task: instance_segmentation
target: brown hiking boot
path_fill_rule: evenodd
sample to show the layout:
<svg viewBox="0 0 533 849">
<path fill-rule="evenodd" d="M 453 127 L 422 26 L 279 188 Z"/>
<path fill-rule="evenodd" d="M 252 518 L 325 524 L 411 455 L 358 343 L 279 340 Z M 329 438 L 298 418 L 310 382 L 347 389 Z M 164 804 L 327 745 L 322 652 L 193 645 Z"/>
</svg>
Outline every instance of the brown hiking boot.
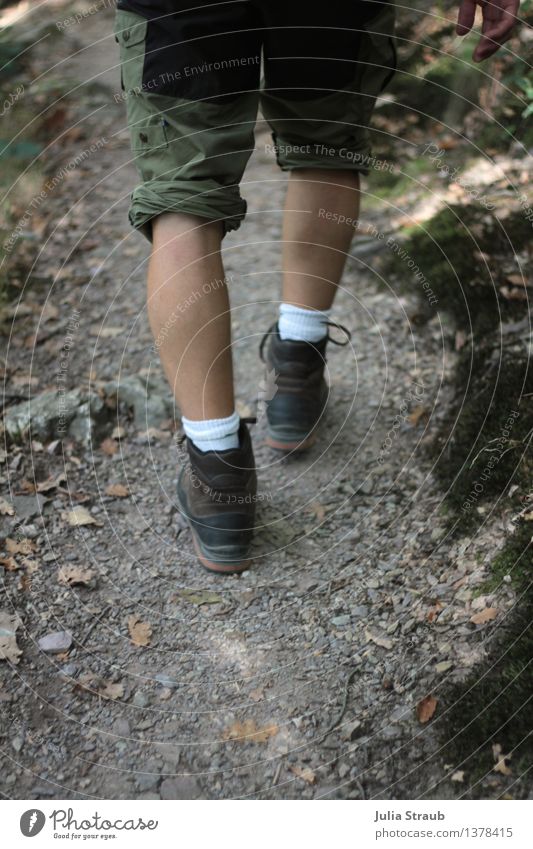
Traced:
<svg viewBox="0 0 533 849">
<path fill-rule="evenodd" d="M 305 450 L 314 442 L 319 422 L 324 412 L 329 395 L 329 388 L 324 377 L 326 358 L 325 352 L 328 341 L 344 346 L 352 339 L 348 329 L 329 321 L 328 325 L 338 327 L 346 333 L 346 342 L 339 342 L 328 335 L 316 343 L 280 339 L 277 323 L 265 334 L 260 347 L 260 355 L 267 367 L 267 381 L 275 387 L 270 399 L 265 399 L 268 431 L 266 442 L 272 448 L 285 452 Z M 265 359 L 262 352 L 267 338 L 269 342 Z"/>
<path fill-rule="evenodd" d="M 203 566 L 212 571 L 225 573 L 240 572 L 248 567 L 250 560 L 248 556 L 253 534 L 257 485 L 255 465 L 250 435 L 245 421 L 241 420 L 239 432 L 240 447 L 223 451 L 202 452 L 187 438 L 180 441 L 187 442 L 188 458 L 179 476 L 177 492 L 180 511 L 187 521 L 191 529 L 196 552 Z"/>
</svg>

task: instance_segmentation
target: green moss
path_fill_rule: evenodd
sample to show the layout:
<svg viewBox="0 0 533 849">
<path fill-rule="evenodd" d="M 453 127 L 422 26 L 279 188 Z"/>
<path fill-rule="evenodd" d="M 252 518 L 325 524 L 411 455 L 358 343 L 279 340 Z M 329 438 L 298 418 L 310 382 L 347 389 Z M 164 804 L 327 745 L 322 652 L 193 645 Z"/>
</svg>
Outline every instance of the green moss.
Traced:
<svg viewBox="0 0 533 849">
<path fill-rule="evenodd" d="M 533 756 L 533 736 L 531 726 L 531 666 L 533 659 L 533 603 L 531 523 L 521 522 L 493 563 L 490 585 L 497 586 L 506 575 L 510 576 L 519 599 L 514 611 L 498 628 L 494 635 L 486 660 L 474 668 L 466 680 L 449 688 L 443 698 L 449 707 L 444 719 L 441 735 L 444 745 L 443 757 L 446 762 L 466 771 L 472 797 L 482 797 L 484 793 L 483 783 L 476 783 L 495 767 L 491 744 L 500 744 L 503 755 L 512 752 L 511 766 L 513 770 L 511 781 L 520 774 L 521 770 L 531 765 Z"/>
<path fill-rule="evenodd" d="M 477 510 L 488 499 L 497 499 L 504 495 L 512 483 L 527 488 L 533 471 L 533 464 L 530 445 L 533 422 L 533 397 L 527 397 L 533 390 L 533 373 L 527 355 L 519 349 L 501 358 L 490 346 L 479 347 L 461 352 L 457 373 L 457 394 L 445 424 L 435 442 L 434 449 L 440 457 L 434 469 L 447 495 L 446 502 L 450 508 L 450 524 L 460 524 L 462 530 L 478 523 L 482 517 Z"/>
</svg>

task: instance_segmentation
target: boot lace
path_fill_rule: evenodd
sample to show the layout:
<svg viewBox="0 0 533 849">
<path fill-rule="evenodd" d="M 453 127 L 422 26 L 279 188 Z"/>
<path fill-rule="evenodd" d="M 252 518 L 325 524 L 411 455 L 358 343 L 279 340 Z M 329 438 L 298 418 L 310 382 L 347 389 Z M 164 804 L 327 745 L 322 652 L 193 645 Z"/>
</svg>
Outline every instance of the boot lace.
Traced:
<svg viewBox="0 0 533 849">
<path fill-rule="evenodd" d="M 326 340 L 338 346 L 343 347 L 347 345 L 351 342 L 352 336 L 351 332 L 342 324 L 332 321 L 327 321 L 325 326 L 337 328 L 342 331 L 345 335 L 344 341 L 338 340 L 331 336 L 328 329 Z M 265 333 L 261 341 L 259 348 L 259 354 L 262 362 L 265 362 L 264 349 L 268 337 L 276 331 L 277 326 L 277 322 L 274 322 Z"/>
</svg>

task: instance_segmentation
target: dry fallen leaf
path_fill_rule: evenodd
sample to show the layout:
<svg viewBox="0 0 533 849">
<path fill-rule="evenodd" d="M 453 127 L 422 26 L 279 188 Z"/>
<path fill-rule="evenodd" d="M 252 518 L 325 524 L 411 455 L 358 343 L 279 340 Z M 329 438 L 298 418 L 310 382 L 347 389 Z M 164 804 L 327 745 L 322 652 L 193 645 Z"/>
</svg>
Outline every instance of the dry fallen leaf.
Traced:
<svg viewBox="0 0 533 849">
<path fill-rule="evenodd" d="M 15 514 L 15 510 L 12 504 L 5 500 L 4 498 L 0 497 L 0 514 L 13 516 Z"/>
<path fill-rule="evenodd" d="M 464 770 L 456 770 L 451 776 L 451 781 L 459 782 L 463 782 L 464 780 Z"/>
<path fill-rule="evenodd" d="M 493 619 L 497 616 L 498 612 L 497 608 L 490 607 L 486 607 L 486 608 L 477 613 L 470 617 L 470 621 L 474 624 L 479 625 L 483 624 Z"/>
<path fill-rule="evenodd" d="M 300 778 L 307 783 L 313 785 L 316 781 L 316 775 L 309 767 L 305 767 L 291 766 L 290 769 L 298 778 Z"/>
<path fill-rule="evenodd" d="M 111 484 L 107 487 L 105 491 L 106 495 L 120 498 L 124 498 L 130 496 L 130 492 L 128 488 L 122 484 L 117 483 L 115 484 Z"/>
<path fill-rule="evenodd" d="M 100 445 L 100 449 L 106 454 L 110 456 L 114 455 L 118 450 L 118 446 L 114 439 L 110 438 L 105 438 Z"/>
<path fill-rule="evenodd" d="M 264 698 L 264 691 L 260 688 L 258 688 L 253 690 L 249 693 L 250 697 L 254 702 L 258 702 L 263 700 Z"/>
<path fill-rule="evenodd" d="M 29 539 L 15 540 L 11 538 L 7 538 L 5 542 L 7 550 L 10 554 L 19 554 L 28 555 L 35 551 L 37 548 L 36 544 Z"/>
<path fill-rule="evenodd" d="M 99 690 L 99 695 L 105 698 L 113 700 L 121 699 L 124 694 L 124 685 L 118 681 L 118 683 L 104 682 L 103 686 Z"/>
<path fill-rule="evenodd" d="M 267 741 L 278 733 L 279 728 L 275 725 L 262 728 L 258 728 L 253 719 L 249 719 L 242 722 L 238 721 L 234 722 L 224 733 L 223 740 L 235 740 L 239 742 L 258 742 L 262 743 Z"/>
<path fill-rule="evenodd" d="M 27 557 L 21 557 L 21 563 L 23 567 L 24 567 L 28 574 L 31 574 L 35 572 L 40 568 L 40 564 L 38 562 Z"/>
<path fill-rule="evenodd" d="M 0 558 L 0 565 L 2 565 L 6 571 L 13 572 L 11 571 L 16 571 L 21 568 L 13 556 L 4 557 L 2 555 Z"/>
<path fill-rule="evenodd" d="M 413 427 L 417 427 L 422 421 L 427 421 L 429 417 L 429 411 L 427 407 L 422 406 L 418 406 L 413 410 L 407 418 L 410 423 Z"/>
<path fill-rule="evenodd" d="M 436 602 L 431 608 L 430 607 L 426 616 L 428 622 L 432 622 L 436 620 L 443 606 L 440 602 Z"/>
<path fill-rule="evenodd" d="M 422 723 L 428 722 L 433 716 L 435 712 L 438 701 L 434 696 L 428 695 L 418 703 L 416 710 L 418 720 Z"/>
<path fill-rule="evenodd" d="M 506 764 L 506 760 L 510 760 L 512 756 L 512 753 L 505 755 L 502 752 L 502 748 L 500 744 L 497 743 L 492 745 L 492 750 L 495 763 L 493 770 L 503 775 L 508 776 L 512 774 L 511 768 Z"/>
<path fill-rule="evenodd" d="M 152 627 L 148 622 L 144 622 L 136 615 L 129 616 L 127 621 L 130 637 L 133 644 L 137 646 L 145 646 L 149 645 L 152 632 Z"/>
<path fill-rule="evenodd" d="M 94 571 L 90 569 L 85 569 L 75 566 L 63 566 L 58 571 L 57 576 L 59 583 L 70 586 L 79 585 L 88 585 L 94 576 Z"/>
<path fill-rule="evenodd" d="M 69 525 L 75 527 L 95 524 L 96 525 L 100 524 L 97 521 L 86 508 L 82 506 L 79 506 L 65 514 L 67 520 Z"/>
<path fill-rule="evenodd" d="M 377 645 L 388 650 L 392 649 L 393 644 L 391 640 L 383 636 L 378 635 L 373 633 L 367 629 L 365 629 L 365 633 L 366 641 L 369 642 L 371 641 Z"/>
<path fill-rule="evenodd" d="M 199 605 L 210 604 L 218 604 L 224 602 L 224 598 L 220 595 L 212 591 L 200 589 L 197 590 L 192 588 L 188 589 L 179 590 L 174 597 L 179 597 L 191 603 Z"/>
<path fill-rule="evenodd" d="M 16 640 L 16 631 L 20 623 L 18 619 L 9 615 L 9 614 L 0 610 L 0 660 L 6 660 L 14 664 L 18 664 L 22 651 L 18 646 Z"/>
<path fill-rule="evenodd" d="M 306 511 L 311 512 L 319 523 L 323 522 L 326 514 L 326 507 L 317 501 L 313 501 L 307 506 Z"/>
<path fill-rule="evenodd" d="M 38 483 L 36 487 L 36 491 L 41 493 L 45 493 L 57 488 L 66 481 L 66 477 L 65 473 L 61 473 L 55 478 L 50 478 L 45 481 Z"/>
</svg>

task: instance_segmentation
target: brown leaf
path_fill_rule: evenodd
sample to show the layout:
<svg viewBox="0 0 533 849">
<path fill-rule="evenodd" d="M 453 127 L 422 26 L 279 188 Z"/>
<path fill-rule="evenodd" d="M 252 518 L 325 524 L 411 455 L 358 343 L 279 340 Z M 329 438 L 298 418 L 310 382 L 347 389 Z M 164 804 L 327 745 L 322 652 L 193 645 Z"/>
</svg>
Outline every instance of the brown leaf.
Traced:
<svg viewBox="0 0 533 849">
<path fill-rule="evenodd" d="M 130 637 L 133 644 L 137 646 L 145 646 L 149 645 L 152 632 L 152 626 L 147 622 L 141 621 L 139 617 L 135 615 L 129 616 L 127 621 Z"/>
<path fill-rule="evenodd" d="M 16 631 L 20 623 L 18 619 L 0 610 L 0 660 L 6 660 L 14 664 L 18 664 L 22 651 L 18 646 L 16 640 Z"/>
<path fill-rule="evenodd" d="M 313 501 L 307 506 L 306 510 L 314 515 L 317 521 L 321 523 L 324 519 L 326 514 L 326 507 L 317 501 Z"/>
<path fill-rule="evenodd" d="M 264 691 L 260 688 L 258 688 L 253 690 L 249 693 L 250 697 L 254 702 L 258 702 L 263 700 L 264 698 Z"/>
<path fill-rule="evenodd" d="M 66 477 L 65 473 L 61 473 L 55 478 L 48 478 L 47 480 L 37 484 L 36 491 L 41 493 L 50 491 L 57 488 L 66 481 Z"/>
<path fill-rule="evenodd" d="M 84 506 L 78 506 L 64 515 L 70 526 L 76 527 L 88 525 L 98 525 L 100 524 Z"/>
<path fill-rule="evenodd" d="M 115 683 L 107 682 L 103 682 L 103 684 L 99 690 L 99 695 L 105 698 L 113 700 L 121 699 L 124 695 L 124 686 L 121 682 Z"/>
<path fill-rule="evenodd" d="M 30 540 L 26 538 L 19 540 L 15 540 L 11 538 L 6 538 L 6 549 L 11 554 L 19 554 L 28 555 L 37 550 L 37 545 Z"/>
<path fill-rule="evenodd" d="M 426 618 L 429 623 L 435 621 L 439 614 L 442 609 L 442 605 L 440 602 L 436 602 L 428 611 Z"/>
<path fill-rule="evenodd" d="M 417 427 L 422 421 L 427 421 L 429 417 L 429 411 L 427 407 L 423 406 L 418 406 L 413 410 L 407 418 L 410 423 L 413 427 Z"/>
<path fill-rule="evenodd" d="M 21 563 L 24 567 L 28 574 L 32 574 L 40 568 L 40 564 L 36 561 L 26 557 L 21 557 Z"/>
<path fill-rule="evenodd" d="M 90 569 L 85 569 L 75 566 L 63 566 L 58 570 L 57 577 L 59 583 L 70 586 L 79 585 L 88 585 L 96 573 Z"/>
<path fill-rule="evenodd" d="M 487 607 L 470 617 L 470 622 L 476 625 L 480 625 L 492 620 L 497 616 L 498 612 L 498 608 Z"/>
<path fill-rule="evenodd" d="M 506 280 L 513 285 L 518 286 L 527 286 L 527 281 L 522 275 L 518 274 L 510 274 L 506 276 Z"/>
<path fill-rule="evenodd" d="M 416 710 L 418 720 L 422 723 L 428 722 L 434 716 L 438 701 L 434 696 L 428 695 L 418 703 Z"/>
<path fill-rule="evenodd" d="M 316 776 L 314 772 L 308 767 L 291 766 L 289 770 L 298 777 L 307 783 L 312 785 L 316 783 Z"/>
<path fill-rule="evenodd" d="M 122 484 L 118 483 L 114 484 L 111 484 L 106 488 L 105 493 L 110 496 L 115 497 L 121 498 L 125 498 L 129 496 L 130 492 L 128 488 Z"/>
<path fill-rule="evenodd" d="M 0 497 L 0 514 L 13 516 L 15 514 L 15 510 L 12 504 L 5 500 L 4 498 Z"/>
<path fill-rule="evenodd" d="M 377 645 L 388 650 L 392 649 L 393 644 L 391 640 L 383 636 L 372 633 L 370 630 L 366 629 L 365 632 L 366 641 L 369 642 L 371 641 Z"/>
<path fill-rule="evenodd" d="M 274 725 L 262 728 L 258 728 L 253 719 L 249 719 L 242 722 L 238 721 L 234 722 L 224 733 L 223 740 L 235 740 L 239 742 L 257 742 L 264 743 L 277 734 L 279 730 L 278 726 Z"/>
<path fill-rule="evenodd" d="M 114 439 L 110 438 L 105 438 L 100 445 L 100 449 L 109 456 L 115 455 L 118 450 L 118 446 Z"/>
<path fill-rule="evenodd" d="M 512 774 L 511 768 L 506 764 L 506 760 L 511 760 L 512 754 L 503 755 L 501 744 L 497 743 L 492 745 L 492 750 L 495 763 L 493 770 L 503 775 L 508 776 Z"/>
<path fill-rule="evenodd" d="M 21 568 L 13 556 L 3 557 L 2 555 L 0 558 L 0 565 L 2 565 L 6 571 L 12 572 L 17 570 Z"/>
</svg>

